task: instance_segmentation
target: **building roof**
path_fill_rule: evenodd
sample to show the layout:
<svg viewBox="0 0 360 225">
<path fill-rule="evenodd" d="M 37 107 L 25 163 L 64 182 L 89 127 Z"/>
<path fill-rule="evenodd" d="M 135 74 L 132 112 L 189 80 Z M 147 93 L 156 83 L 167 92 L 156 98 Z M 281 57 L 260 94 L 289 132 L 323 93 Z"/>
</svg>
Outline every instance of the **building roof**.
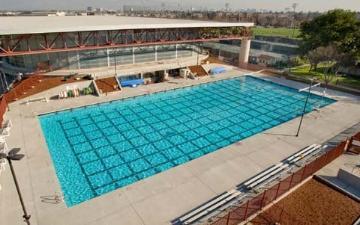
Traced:
<svg viewBox="0 0 360 225">
<path fill-rule="evenodd" d="M 253 23 L 236 23 L 222 22 L 204 21 L 190 20 L 168 19 L 156 18 L 134 17 L 110 16 L 51 16 L 47 17 L 41 16 L 30 16 L 28 17 L 20 16 L 18 17 L 0 17 L 0 35 L 21 34 L 51 33 L 62 32 L 90 31 L 113 30 L 136 29 L 147 29 L 170 28 L 187 28 L 210 27 L 231 27 L 235 26 L 250 27 L 254 25 Z"/>
</svg>

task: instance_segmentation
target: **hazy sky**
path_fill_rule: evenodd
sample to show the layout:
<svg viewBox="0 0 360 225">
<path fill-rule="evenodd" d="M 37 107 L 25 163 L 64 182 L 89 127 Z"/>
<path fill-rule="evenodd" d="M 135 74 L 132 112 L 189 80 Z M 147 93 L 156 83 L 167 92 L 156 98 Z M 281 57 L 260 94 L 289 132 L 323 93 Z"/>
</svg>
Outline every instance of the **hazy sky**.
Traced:
<svg viewBox="0 0 360 225">
<path fill-rule="evenodd" d="M 0 0 L 0 10 L 25 9 L 31 10 L 38 9 L 84 9 L 88 6 L 92 6 L 95 8 L 121 9 L 124 4 L 141 5 L 159 7 L 163 1 L 166 8 L 185 8 L 187 9 L 191 7 L 198 8 L 205 8 L 204 6 L 209 9 L 221 8 L 225 8 L 226 1 L 230 4 L 230 8 L 235 9 L 242 9 L 251 8 L 281 11 L 290 6 L 295 2 L 299 2 L 298 11 L 325 11 L 330 9 L 339 8 L 349 9 L 353 10 L 360 11 L 360 0 L 282 0 L 223 0 L 225 1 L 217 0 L 196 0 L 198 1 L 190 0 Z"/>
</svg>

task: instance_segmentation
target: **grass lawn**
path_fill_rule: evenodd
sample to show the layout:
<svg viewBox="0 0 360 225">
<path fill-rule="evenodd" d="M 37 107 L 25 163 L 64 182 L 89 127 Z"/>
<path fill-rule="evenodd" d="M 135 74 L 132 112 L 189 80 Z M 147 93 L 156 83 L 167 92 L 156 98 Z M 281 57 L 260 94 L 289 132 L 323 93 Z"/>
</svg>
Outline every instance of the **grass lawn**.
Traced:
<svg viewBox="0 0 360 225">
<path fill-rule="evenodd" d="M 254 35 L 271 36 L 276 36 L 294 38 L 298 38 L 299 34 L 300 34 L 300 30 L 298 29 L 282 28 L 272 28 L 258 27 L 254 27 L 253 29 L 252 27 L 253 33 Z"/>
<path fill-rule="evenodd" d="M 310 71 L 309 73 L 310 65 L 302 65 L 304 66 L 300 66 L 292 68 L 291 69 L 291 74 L 292 74 L 299 77 L 310 78 L 314 77 L 315 78 L 323 82 L 324 82 L 324 77 L 323 72 L 326 68 L 325 66 L 321 65 L 319 65 L 317 70 L 315 71 Z M 333 77 L 333 78 L 330 82 L 330 84 L 335 85 L 339 85 L 360 90 L 360 78 L 356 78 L 348 76 L 336 76 L 338 77 Z"/>
</svg>

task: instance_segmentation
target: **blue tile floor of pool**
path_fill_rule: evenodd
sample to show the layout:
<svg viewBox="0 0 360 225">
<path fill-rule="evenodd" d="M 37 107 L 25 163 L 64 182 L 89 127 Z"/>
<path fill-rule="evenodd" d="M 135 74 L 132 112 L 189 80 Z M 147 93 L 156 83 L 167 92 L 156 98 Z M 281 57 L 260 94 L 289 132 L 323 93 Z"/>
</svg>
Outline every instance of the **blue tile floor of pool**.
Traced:
<svg viewBox="0 0 360 225">
<path fill-rule="evenodd" d="M 226 80 L 144 96 L 79 108 L 43 115 L 39 117 L 41 125 L 64 195 L 67 206 L 72 206 L 121 187 L 125 186 L 207 154 L 290 120 L 301 115 L 307 93 L 300 93 L 294 89 L 249 76 Z M 335 101 L 315 95 L 311 95 L 306 112 L 312 111 L 314 107 L 322 107 Z"/>
</svg>

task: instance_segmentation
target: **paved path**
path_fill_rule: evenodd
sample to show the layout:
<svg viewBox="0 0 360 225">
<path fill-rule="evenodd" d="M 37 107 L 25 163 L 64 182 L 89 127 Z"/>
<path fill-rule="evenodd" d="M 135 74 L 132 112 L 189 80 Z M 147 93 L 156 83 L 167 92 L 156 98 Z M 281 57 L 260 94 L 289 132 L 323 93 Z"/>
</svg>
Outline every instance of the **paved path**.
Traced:
<svg viewBox="0 0 360 225">
<path fill-rule="evenodd" d="M 339 169 L 342 169 L 350 173 L 353 173 L 355 176 L 360 177 L 360 155 L 356 155 L 351 153 L 345 153 L 323 168 L 315 174 L 335 185 L 356 196 L 360 199 L 360 190 L 356 188 L 351 185 L 347 181 L 340 178 L 338 176 Z M 346 130 L 340 134 L 329 140 L 329 145 L 332 145 L 332 143 L 340 142 L 354 135 L 360 131 L 360 122 L 354 126 Z"/>
<path fill-rule="evenodd" d="M 355 97 L 337 92 L 329 92 L 329 94 L 341 100 L 318 111 L 306 115 L 300 137 L 294 137 L 299 120 L 298 118 L 207 155 L 159 174 L 70 208 L 66 207 L 64 203 L 56 204 L 42 202 L 42 197 L 62 193 L 37 118 L 38 114 L 61 109 L 81 106 L 93 103 L 108 101 L 162 90 L 201 83 L 241 75 L 244 71 L 235 70 L 215 77 L 198 80 L 176 80 L 176 83 L 165 83 L 143 86 L 136 88 L 126 88 L 122 92 L 100 97 L 88 96 L 58 101 L 38 102 L 25 105 L 20 102 L 15 103 L 10 106 L 11 111 L 7 115 L 14 123 L 8 142 L 10 147 L 21 147 L 26 156 L 22 161 L 14 163 L 26 204 L 32 216 L 31 220 L 32 224 L 45 225 L 132 225 L 157 225 L 168 224 L 173 219 L 215 196 L 233 187 L 271 165 L 283 159 L 304 147 L 314 143 L 322 143 L 347 128 L 360 121 L 360 103 Z M 22 225 L 22 214 L 14 187 L 8 169 L 0 176 L 0 181 L 3 187 L 0 193 L 0 212 L 1 224 Z M 267 77 L 273 81 L 299 88 L 305 87 L 305 85 L 277 78 Z M 59 92 L 63 87 L 58 87 L 38 96 L 51 96 Z"/>
</svg>

